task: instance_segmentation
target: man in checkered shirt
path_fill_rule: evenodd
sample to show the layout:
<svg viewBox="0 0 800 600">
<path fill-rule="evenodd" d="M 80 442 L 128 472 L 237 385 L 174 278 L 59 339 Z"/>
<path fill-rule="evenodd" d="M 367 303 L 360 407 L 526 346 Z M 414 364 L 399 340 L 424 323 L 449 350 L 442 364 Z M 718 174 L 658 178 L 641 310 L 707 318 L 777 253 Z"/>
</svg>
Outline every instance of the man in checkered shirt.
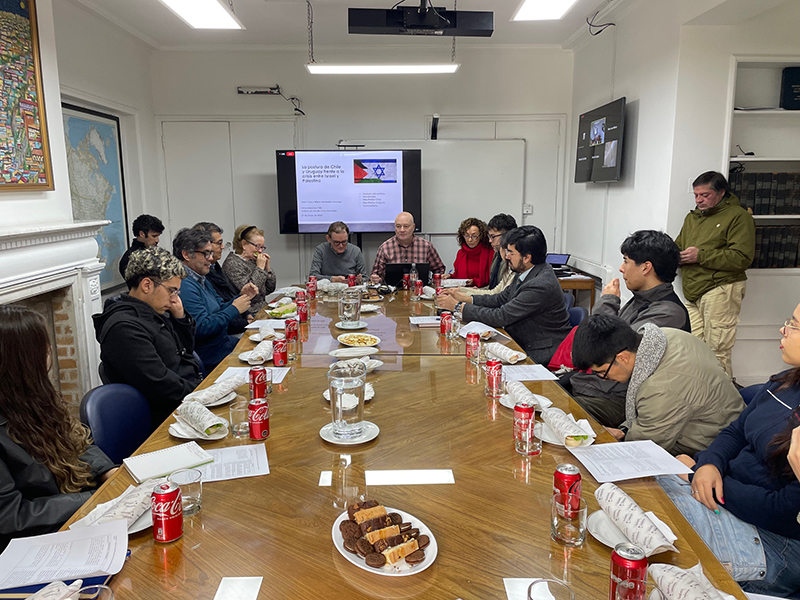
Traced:
<svg viewBox="0 0 800 600">
<path fill-rule="evenodd" d="M 383 280 L 387 263 L 428 263 L 432 274 L 444 274 L 445 267 L 437 251 L 431 243 L 414 235 L 415 224 L 413 216 L 407 212 L 401 212 L 395 219 L 395 229 L 396 235 L 385 242 L 379 247 L 370 278 L 373 283 L 379 283 Z"/>
</svg>

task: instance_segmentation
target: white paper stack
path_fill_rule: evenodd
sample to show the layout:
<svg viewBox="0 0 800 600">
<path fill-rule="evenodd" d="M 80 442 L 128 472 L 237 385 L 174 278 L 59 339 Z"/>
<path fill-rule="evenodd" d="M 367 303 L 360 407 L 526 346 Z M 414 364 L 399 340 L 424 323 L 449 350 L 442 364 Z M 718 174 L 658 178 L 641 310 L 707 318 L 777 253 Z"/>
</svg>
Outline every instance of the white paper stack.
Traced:
<svg viewBox="0 0 800 600">
<path fill-rule="evenodd" d="M 559 408 L 552 407 L 542 409 L 542 419 L 559 438 L 565 444 L 573 447 L 578 446 L 588 446 L 594 441 L 596 435 L 587 421 L 576 422 L 572 414 L 567 414 Z"/>
<path fill-rule="evenodd" d="M 648 557 L 666 551 L 679 552 L 672 542 L 677 538 L 673 535 L 671 540 L 653 523 L 635 501 L 616 485 L 612 483 L 606 483 L 597 488 L 595 496 L 601 508 L 631 543 L 640 547 Z"/>
<path fill-rule="evenodd" d="M 538 405 L 540 409 L 546 408 L 552 406 L 552 402 L 543 396 L 538 396 L 532 393 L 523 383 L 516 381 L 508 381 L 506 385 L 507 392 L 513 399 L 515 403 L 523 402 L 532 405 Z"/>
<path fill-rule="evenodd" d="M 226 421 L 213 413 L 203 405 L 196 401 L 188 401 L 181 404 L 176 411 L 175 416 L 179 424 L 196 434 L 198 438 L 203 438 L 210 439 L 212 435 L 214 439 L 223 434 L 227 435 L 228 425 Z"/>
<path fill-rule="evenodd" d="M 734 596 L 720 591 L 715 588 L 704 574 L 700 562 L 694 567 L 685 570 L 672 565 L 658 563 L 650 565 L 648 571 L 655 582 L 663 597 L 669 600 L 733 600 Z"/>
<path fill-rule="evenodd" d="M 232 393 L 239 387 L 248 383 L 248 379 L 246 375 L 234 375 L 216 383 L 202 390 L 196 390 L 187 395 L 184 399 L 185 402 L 192 400 L 199 402 L 206 406 L 214 403 L 226 396 Z"/>
<path fill-rule="evenodd" d="M 273 353 L 273 341 L 262 341 L 249 353 L 248 363 L 252 365 L 259 365 L 272 359 Z"/>
<path fill-rule="evenodd" d="M 525 360 L 526 354 L 521 351 L 516 351 L 502 344 L 495 342 L 487 343 L 485 347 L 487 358 L 495 358 L 505 363 L 515 364 L 516 363 Z"/>
</svg>

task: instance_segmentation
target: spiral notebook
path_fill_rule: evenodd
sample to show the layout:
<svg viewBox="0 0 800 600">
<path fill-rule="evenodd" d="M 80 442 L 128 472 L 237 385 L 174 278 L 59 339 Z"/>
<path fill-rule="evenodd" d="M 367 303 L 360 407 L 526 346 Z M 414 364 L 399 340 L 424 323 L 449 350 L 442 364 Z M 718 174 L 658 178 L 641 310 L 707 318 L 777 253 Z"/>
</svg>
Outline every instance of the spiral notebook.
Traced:
<svg viewBox="0 0 800 600">
<path fill-rule="evenodd" d="M 190 441 L 179 445 L 140 455 L 123 459 L 124 465 L 136 482 L 140 483 L 148 479 L 166 476 L 179 469 L 191 468 L 214 462 L 213 456 L 204 450 L 195 442 Z"/>
</svg>

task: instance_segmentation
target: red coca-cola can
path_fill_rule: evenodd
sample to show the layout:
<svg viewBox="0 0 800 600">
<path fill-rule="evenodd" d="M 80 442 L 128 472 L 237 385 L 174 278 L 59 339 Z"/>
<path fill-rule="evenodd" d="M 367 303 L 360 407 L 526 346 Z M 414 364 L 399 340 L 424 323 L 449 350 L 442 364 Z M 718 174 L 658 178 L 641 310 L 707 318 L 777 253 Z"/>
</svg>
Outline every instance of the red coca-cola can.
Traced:
<svg viewBox="0 0 800 600">
<path fill-rule="evenodd" d="M 433 288 L 437 288 L 441 287 L 442 278 L 442 274 L 434 274 L 433 277 Z"/>
<path fill-rule="evenodd" d="M 269 428 L 269 404 L 266 398 L 257 398 L 251 400 L 248 406 L 248 415 L 250 439 L 257 440 L 267 439 L 270 433 Z"/>
<path fill-rule="evenodd" d="M 300 290 L 296 292 L 295 297 L 295 302 L 298 306 L 301 303 L 305 303 L 306 301 L 306 292 L 302 290 Z"/>
<path fill-rule="evenodd" d="M 513 429 L 515 448 L 517 453 L 528 456 L 533 456 L 541 453 L 541 445 L 537 446 L 531 443 L 535 421 L 535 405 L 523 402 L 519 402 L 515 404 L 513 412 Z"/>
<path fill-rule="evenodd" d="M 446 335 L 450 333 L 452 329 L 452 321 L 453 317 L 451 311 L 443 311 L 441 316 L 440 323 L 440 335 Z"/>
<path fill-rule="evenodd" d="M 491 359 L 486 362 L 485 368 L 486 380 L 486 392 L 489 397 L 498 398 L 502 395 L 502 362 L 499 360 Z"/>
<path fill-rule="evenodd" d="M 558 464 L 554 473 L 553 488 L 553 495 L 559 494 L 563 495 L 569 494 L 581 497 L 581 475 L 577 466 L 567 463 Z"/>
<path fill-rule="evenodd" d="M 407 290 L 409 289 L 410 279 L 410 274 L 404 274 L 403 277 L 403 289 Z"/>
<path fill-rule="evenodd" d="M 297 301 L 297 310 L 296 310 L 299 322 L 304 323 L 308 322 L 308 303 L 304 300 L 302 301 Z"/>
<path fill-rule="evenodd" d="M 444 288 L 440 285 L 436 287 L 435 288 L 435 294 L 437 297 L 441 295 L 443 291 Z"/>
<path fill-rule="evenodd" d="M 474 332 L 469 332 L 466 337 L 466 348 L 465 352 L 468 359 L 478 358 L 480 350 L 480 337 L 478 333 Z"/>
<path fill-rule="evenodd" d="M 423 291 L 423 282 L 420 280 L 415 280 L 414 285 L 414 295 L 417 296 L 421 296 Z"/>
<path fill-rule="evenodd" d="M 317 282 L 315 277 L 310 277 L 307 283 L 306 288 L 306 292 L 309 299 L 315 299 L 317 290 Z"/>
<path fill-rule="evenodd" d="M 171 482 L 166 482 L 155 486 L 151 496 L 151 505 L 154 540 L 158 542 L 171 542 L 180 538 L 183 534 L 183 519 L 182 496 L 178 485 Z"/>
<path fill-rule="evenodd" d="M 250 399 L 266 398 L 268 394 L 266 375 L 266 368 L 262 366 L 252 366 L 249 372 L 250 394 Z"/>
<path fill-rule="evenodd" d="M 297 320 L 293 319 L 286 320 L 285 329 L 285 336 L 287 341 L 297 340 L 298 338 L 299 324 Z"/>
<path fill-rule="evenodd" d="M 615 600 L 617 586 L 622 582 L 640 581 L 645 582 L 647 575 L 648 562 L 644 552 L 640 547 L 630 543 L 621 543 L 616 545 L 611 555 L 609 600 Z"/>
<path fill-rule="evenodd" d="M 353 274 L 348 274 L 347 279 L 348 287 L 354 287 L 356 284 L 356 276 Z"/>
<path fill-rule="evenodd" d="M 287 339 L 282 340 L 275 340 L 273 343 L 273 362 L 274 366 L 286 366 L 288 362 L 287 345 Z"/>
</svg>

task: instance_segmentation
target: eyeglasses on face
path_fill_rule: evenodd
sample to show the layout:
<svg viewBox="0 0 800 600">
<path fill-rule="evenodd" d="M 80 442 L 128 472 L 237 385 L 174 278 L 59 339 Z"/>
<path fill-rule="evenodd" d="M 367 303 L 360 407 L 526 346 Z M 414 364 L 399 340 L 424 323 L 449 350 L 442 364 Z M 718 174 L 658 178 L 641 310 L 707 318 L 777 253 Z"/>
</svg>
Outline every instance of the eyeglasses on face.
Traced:
<svg viewBox="0 0 800 600">
<path fill-rule="evenodd" d="M 502 237 L 503 234 L 502 233 L 499 233 L 495 234 L 489 234 L 489 236 L 488 236 L 490 241 L 493 241 L 501 237 Z"/>
<path fill-rule="evenodd" d="M 604 371 L 601 375 L 599 372 L 595 371 L 595 373 L 600 379 L 607 380 L 610 370 L 614 365 L 616 362 L 616 356 L 609 365 Z"/>
<path fill-rule="evenodd" d="M 174 297 L 180 295 L 180 289 L 175 287 L 164 284 L 159 279 L 153 278 L 152 281 L 156 287 L 164 287 L 169 293 L 170 297 Z"/>
<path fill-rule="evenodd" d="M 463 235 L 464 239 L 473 240 L 480 239 L 482 235 L 478 234 L 473 235 L 467 234 Z"/>
<path fill-rule="evenodd" d="M 797 321 L 793 316 L 785 320 L 783 326 L 784 328 L 794 330 L 800 330 L 800 323 L 799 325 Z"/>
<path fill-rule="evenodd" d="M 223 249 L 227 249 L 230 248 L 230 242 L 224 242 L 221 238 L 220 240 L 211 242 L 212 245 Z"/>
<path fill-rule="evenodd" d="M 213 251 L 201 251 L 197 250 L 192 253 L 196 254 L 200 254 L 202 255 L 207 259 L 211 259 L 213 256 Z"/>
<path fill-rule="evenodd" d="M 331 244 L 337 246 L 345 246 L 348 244 L 348 240 L 346 239 L 342 241 L 330 240 L 330 242 Z"/>
<path fill-rule="evenodd" d="M 253 244 L 255 243 L 248 241 L 250 240 L 242 240 L 246 243 L 254 247 L 257 251 L 262 252 L 264 251 L 265 247 L 263 244 Z"/>
</svg>

